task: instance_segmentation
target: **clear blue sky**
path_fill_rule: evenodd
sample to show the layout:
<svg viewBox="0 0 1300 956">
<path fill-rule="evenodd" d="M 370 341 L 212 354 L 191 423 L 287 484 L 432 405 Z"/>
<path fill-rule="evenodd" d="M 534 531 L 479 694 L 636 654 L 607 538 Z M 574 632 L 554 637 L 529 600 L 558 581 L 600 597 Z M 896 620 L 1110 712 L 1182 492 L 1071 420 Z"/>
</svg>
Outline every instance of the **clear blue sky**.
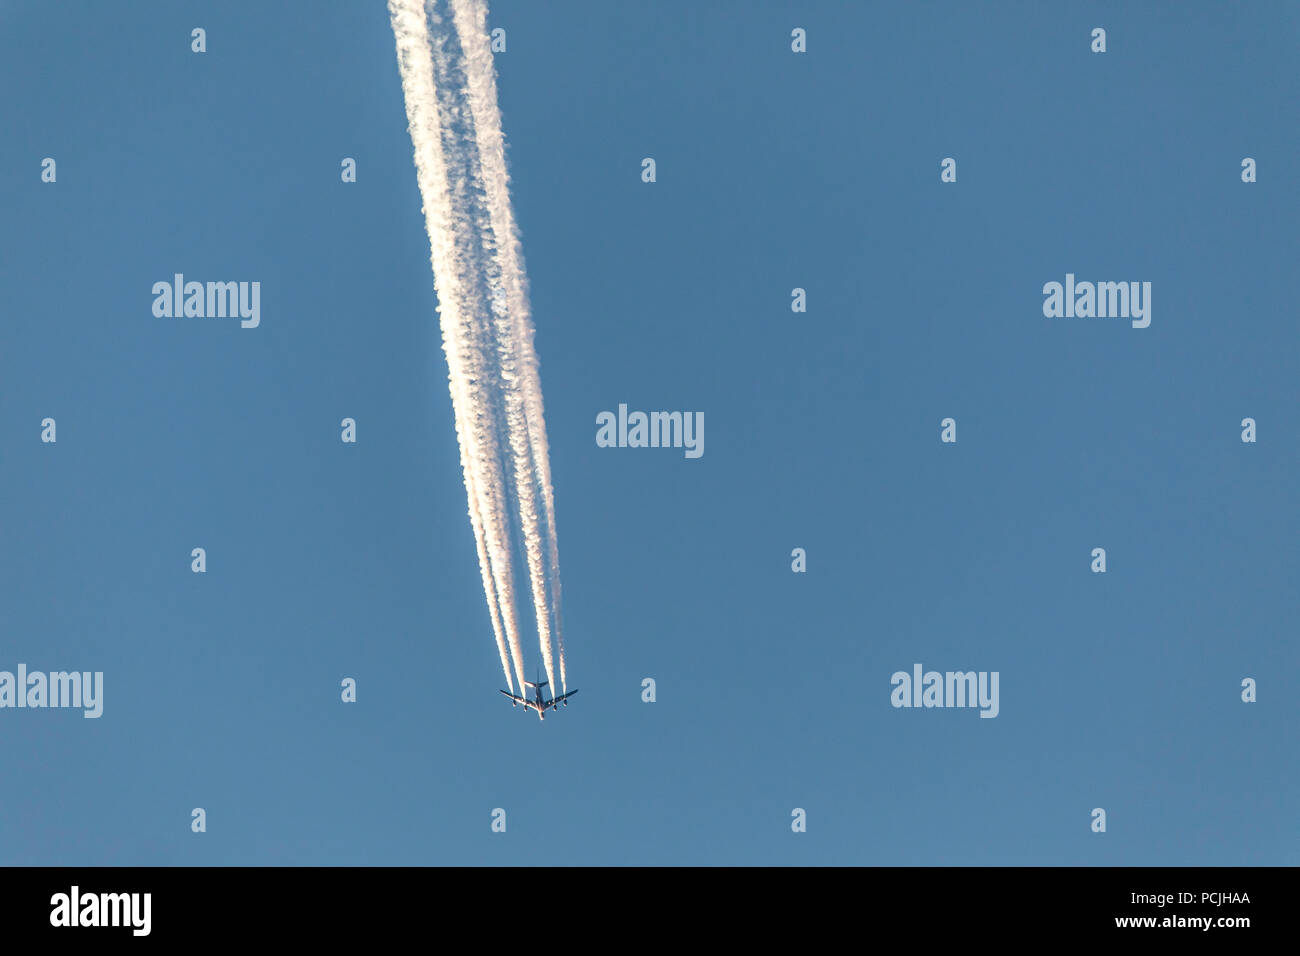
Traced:
<svg viewBox="0 0 1300 956">
<path fill-rule="evenodd" d="M 0 4 L 0 289 L 0 669 L 105 671 L 105 712 L 0 710 L 0 864 L 1297 864 L 1297 346 L 1295 306 L 1300 9 L 1293 4 L 546 3 L 496 0 L 489 23 L 509 31 L 498 84 L 537 331 L 558 513 L 572 707 L 545 724 L 505 707 L 462 485 L 429 259 L 390 25 L 381 3 Z M 175 274 L 262 282 L 261 327 L 153 317 L 150 286 Z M 914 665 L 1000 673 L 1000 716 L 890 707 L 890 674 Z M 1153 282 L 1153 324 L 1043 318 L 1041 286 L 1065 276 Z M 705 456 L 595 446 L 595 415 L 618 406 L 705 412 Z M 1088 52 L 1092 27 L 1108 29 L 1108 53 Z M 943 417 L 958 419 L 958 444 L 939 443 Z M 339 442 L 342 417 L 358 420 L 358 444 Z M 808 289 L 808 313 L 790 312 L 791 288 Z M 794 26 L 808 30 L 808 54 L 789 52 Z M 958 183 L 938 182 L 945 156 L 958 159 Z M 340 183 L 342 157 L 358 160 L 358 183 Z M 355 706 L 338 699 L 344 676 L 359 681 Z M 1258 160 L 1258 184 L 1239 181 L 1244 156 Z M 208 833 L 190 833 L 191 808 L 206 808 Z M 1241 678 L 1258 680 L 1258 703 L 1240 702 Z M 1108 833 L 1090 832 L 1091 808 L 1108 810 Z M 190 53 L 192 27 L 206 28 L 208 53 Z M 793 547 L 808 549 L 808 573 L 790 572 Z M 507 809 L 507 834 L 489 832 L 492 808 Z M 39 442 L 44 417 L 57 419 L 57 445 Z M 644 156 L 658 160 L 658 183 L 640 182 Z M 57 159 L 57 184 L 39 181 L 44 156 Z M 190 549 L 202 546 L 209 571 L 190 573 Z M 1090 549 L 1101 546 L 1109 571 L 1089 573 Z M 1245 416 L 1258 420 L 1257 444 L 1238 438 Z M 792 808 L 807 809 L 808 832 L 791 833 Z M 641 702 L 642 678 L 657 679 L 658 702 Z"/>
</svg>

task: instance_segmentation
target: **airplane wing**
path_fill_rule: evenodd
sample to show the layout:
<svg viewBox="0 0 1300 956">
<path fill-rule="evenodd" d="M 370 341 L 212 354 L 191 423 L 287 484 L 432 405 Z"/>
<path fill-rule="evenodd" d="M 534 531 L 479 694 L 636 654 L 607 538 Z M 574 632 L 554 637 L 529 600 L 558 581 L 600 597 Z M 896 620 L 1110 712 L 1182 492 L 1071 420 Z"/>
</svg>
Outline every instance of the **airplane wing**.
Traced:
<svg viewBox="0 0 1300 956">
<path fill-rule="evenodd" d="M 521 704 L 527 708 L 532 705 L 532 701 L 522 697 L 517 696 L 504 690 L 499 690 L 499 692 L 511 699 L 511 700 L 517 704 Z"/>
<path fill-rule="evenodd" d="M 556 698 L 549 702 L 550 709 L 556 709 L 556 705 L 563 703 L 570 697 L 574 696 L 578 692 L 576 688 L 574 691 L 566 693 Z"/>
</svg>

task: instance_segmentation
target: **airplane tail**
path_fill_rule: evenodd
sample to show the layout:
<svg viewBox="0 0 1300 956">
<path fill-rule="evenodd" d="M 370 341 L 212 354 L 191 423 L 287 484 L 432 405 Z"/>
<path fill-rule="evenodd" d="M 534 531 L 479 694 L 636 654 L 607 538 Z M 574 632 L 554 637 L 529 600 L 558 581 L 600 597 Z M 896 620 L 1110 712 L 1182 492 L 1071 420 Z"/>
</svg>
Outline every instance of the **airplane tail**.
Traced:
<svg viewBox="0 0 1300 956">
<path fill-rule="evenodd" d="M 548 685 L 548 681 L 543 681 L 539 683 L 528 682 L 526 681 L 524 682 L 527 686 L 535 688 L 544 687 Z"/>
</svg>

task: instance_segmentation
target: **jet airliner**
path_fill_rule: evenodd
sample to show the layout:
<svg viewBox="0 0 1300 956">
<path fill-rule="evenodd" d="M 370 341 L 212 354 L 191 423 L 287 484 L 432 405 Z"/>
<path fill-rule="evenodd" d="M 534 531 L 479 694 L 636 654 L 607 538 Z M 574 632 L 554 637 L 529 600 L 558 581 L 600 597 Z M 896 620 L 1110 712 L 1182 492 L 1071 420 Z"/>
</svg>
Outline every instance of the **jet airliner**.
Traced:
<svg viewBox="0 0 1300 956">
<path fill-rule="evenodd" d="M 525 709 L 525 714 L 529 709 L 537 711 L 540 720 L 544 720 L 544 713 L 548 710 L 557 710 L 560 703 L 567 707 L 567 699 L 578 693 L 577 689 L 552 699 L 544 699 L 542 688 L 548 685 L 547 680 L 536 683 L 524 681 L 527 686 L 534 688 L 535 694 L 532 699 L 515 695 L 505 690 L 498 691 L 512 700 L 512 707 L 522 705 Z"/>
</svg>

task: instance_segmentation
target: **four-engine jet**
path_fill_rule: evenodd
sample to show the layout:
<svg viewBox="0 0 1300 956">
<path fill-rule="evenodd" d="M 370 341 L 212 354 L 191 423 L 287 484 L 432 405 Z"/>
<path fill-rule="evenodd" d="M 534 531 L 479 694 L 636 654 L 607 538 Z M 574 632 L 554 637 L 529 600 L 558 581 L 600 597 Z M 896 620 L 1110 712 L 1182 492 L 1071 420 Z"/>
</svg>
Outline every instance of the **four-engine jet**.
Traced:
<svg viewBox="0 0 1300 956">
<path fill-rule="evenodd" d="M 578 693 L 577 689 L 552 699 L 544 699 L 542 689 L 548 685 L 547 680 L 536 683 L 524 681 L 526 685 L 535 689 L 535 694 L 532 699 L 515 695 L 505 690 L 499 692 L 512 700 L 512 707 L 522 705 L 526 712 L 531 709 L 537 712 L 540 720 L 544 720 L 544 713 L 548 710 L 557 710 L 559 705 L 562 704 L 567 707 L 567 699 Z"/>
</svg>

